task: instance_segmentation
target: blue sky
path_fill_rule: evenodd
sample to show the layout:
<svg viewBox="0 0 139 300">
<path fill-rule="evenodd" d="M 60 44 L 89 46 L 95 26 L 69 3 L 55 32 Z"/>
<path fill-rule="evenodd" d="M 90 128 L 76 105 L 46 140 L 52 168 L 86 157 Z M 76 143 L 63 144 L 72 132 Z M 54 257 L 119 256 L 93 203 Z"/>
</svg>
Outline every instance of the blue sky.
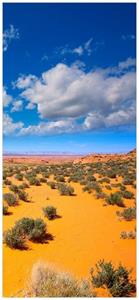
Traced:
<svg viewBox="0 0 139 300">
<path fill-rule="evenodd" d="M 4 94 L 3 98 L 4 114 L 3 122 L 4 132 L 4 152 L 60 152 L 79 153 L 102 152 L 121 152 L 127 151 L 135 147 L 136 140 L 135 123 L 135 90 L 136 86 L 135 77 L 136 37 L 136 21 L 135 4 L 113 4 L 97 4 L 93 3 L 85 4 L 33 4 L 9 3 L 3 5 L 3 47 L 3 53 L 4 65 L 3 72 Z"/>
</svg>

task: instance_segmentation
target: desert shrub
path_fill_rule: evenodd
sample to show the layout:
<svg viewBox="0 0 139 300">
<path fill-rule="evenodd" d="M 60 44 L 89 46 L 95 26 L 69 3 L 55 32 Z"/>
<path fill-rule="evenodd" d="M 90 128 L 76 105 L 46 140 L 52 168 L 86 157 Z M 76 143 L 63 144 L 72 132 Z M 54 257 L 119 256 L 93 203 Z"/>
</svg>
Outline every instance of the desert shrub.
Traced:
<svg viewBox="0 0 139 300">
<path fill-rule="evenodd" d="M 121 212 L 117 212 L 117 214 L 120 218 L 121 217 L 127 221 L 130 221 L 136 218 L 136 210 L 133 206 L 133 208 L 131 207 L 126 209 L 125 209 Z"/>
<path fill-rule="evenodd" d="M 105 199 L 106 198 L 106 194 L 102 192 L 103 193 L 97 193 L 97 199 Z"/>
<path fill-rule="evenodd" d="M 30 188 L 29 187 L 29 185 L 25 182 L 22 183 L 22 184 L 17 187 L 20 189 Z"/>
<path fill-rule="evenodd" d="M 58 189 L 61 195 L 70 195 L 70 196 L 74 194 L 74 188 L 72 186 L 64 184 L 65 183 L 60 183 L 62 184 L 58 184 Z"/>
<path fill-rule="evenodd" d="M 23 174 L 19 173 L 14 177 L 18 180 L 21 181 L 23 180 Z"/>
<path fill-rule="evenodd" d="M 134 181 L 133 180 L 133 179 L 129 177 L 125 177 L 123 180 L 123 185 L 132 185 Z"/>
<path fill-rule="evenodd" d="M 34 226 L 34 221 L 33 219 L 24 217 L 25 218 L 23 218 L 19 220 L 15 223 L 15 227 L 16 231 L 20 234 L 19 235 L 23 236 L 27 236 L 27 237 L 29 236 L 31 231 L 33 230 Z"/>
<path fill-rule="evenodd" d="M 42 219 L 36 219 L 36 220 L 29 218 L 22 218 L 15 223 L 15 227 L 14 227 L 17 233 L 21 236 L 25 238 L 25 237 L 32 241 L 38 242 L 42 242 L 46 236 L 46 225 Z"/>
<path fill-rule="evenodd" d="M 55 178 L 57 182 L 65 182 L 65 179 L 63 175 L 59 175 L 61 176 L 56 176 Z"/>
<path fill-rule="evenodd" d="M 15 228 L 14 228 L 7 230 L 4 235 L 4 242 L 8 247 L 13 248 L 20 249 L 24 249 L 25 247 L 25 239 L 17 232 Z"/>
<path fill-rule="evenodd" d="M 35 177 L 31 176 L 28 176 L 27 178 L 29 182 L 30 185 L 40 186 L 41 184 L 40 185 L 40 180 Z"/>
<path fill-rule="evenodd" d="M 133 194 L 132 192 L 126 190 L 122 192 L 122 196 L 127 199 L 132 199 L 134 195 Z"/>
<path fill-rule="evenodd" d="M 90 192 L 89 193 L 93 191 L 91 190 L 95 190 L 97 193 L 101 193 L 102 192 L 102 188 L 100 186 L 97 182 L 87 182 L 87 183 L 83 188 L 82 190 L 85 192 L 86 191 Z"/>
<path fill-rule="evenodd" d="M 47 183 L 51 188 L 52 189 L 56 189 L 56 183 L 53 181 L 48 181 Z"/>
<path fill-rule="evenodd" d="M 3 205 L 3 215 L 8 215 L 8 206 Z"/>
<path fill-rule="evenodd" d="M 45 217 L 46 217 L 50 220 L 55 218 L 57 214 L 56 212 L 56 208 L 52 206 L 48 206 L 42 209 Z"/>
<path fill-rule="evenodd" d="M 80 182 L 83 178 L 83 176 L 81 176 L 78 174 L 72 174 L 71 176 L 70 174 L 70 178 L 69 176 L 68 182 L 72 182 L 70 181 L 75 182 Z"/>
<path fill-rule="evenodd" d="M 95 296 L 95 294 L 92 290 L 88 281 L 86 280 L 82 280 L 80 281 L 73 278 L 70 274 L 62 272 L 55 270 L 52 266 L 39 262 L 35 264 L 34 265 L 32 269 L 31 276 L 29 280 L 29 282 L 27 290 L 25 294 L 25 297 L 58 297 L 91 297 Z"/>
<path fill-rule="evenodd" d="M 4 182 L 5 185 L 11 185 L 11 181 L 9 179 L 5 179 Z"/>
<path fill-rule="evenodd" d="M 9 188 L 12 192 L 17 193 L 18 191 L 18 186 L 13 184 L 11 184 Z"/>
<path fill-rule="evenodd" d="M 84 179 L 80 181 L 81 186 L 82 185 L 86 185 L 87 183 L 88 182 Z"/>
<path fill-rule="evenodd" d="M 45 239 L 46 235 L 46 225 L 42 219 L 38 219 L 34 220 L 34 226 L 31 232 L 30 231 L 29 239 L 36 242 L 41 242 Z"/>
<path fill-rule="evenodd" d="M 108 190 L 112 190 L 111 185 L 105 185 L 105 188 Z"/>
<path fill-rule="evenodd" d="M 115 194 L 110 193 L 112 194 L 106 198 L 106 203 L 110 205 L 116 205 L 122 207 L 124 207 L 124 203 L 120 193 L 118 192 L 113 193 Z"/>
<path fill-rule="evenodd" d="M 108 170 L 107 172 L 107 176 L 110 178 L 116 178 L 116 172 L 113 170 Z"/>
<path fill-rule="evenodd" d="M 109 184 L 110 183 L 110 179 L 106 177 L 103 178 L 98 181 L 101 183 L 108 183 Z"/>
<path fill-rule="evenodd" d="M 126 267 L 125 267 L 120 264 L 118 268 L 114 268 L 114 267 L 111 262 L 105 262 L 103 259 L 96 264 L 96 268 L 97 272 L 95 276 L 93 268 L 91 271 L 92 285 L 98 288 L 101 287 L 106 287 L 109 291 L 113 297 L 128 297 L 132 295 L 135 291 L 135 285 L 133 281 L 132 281 L 130 277 L 130 272 L 132 271 L 127 270 Z"/>
<path fill-rule="evenodd" d="M 91 175 L 88 175 L 86 178 L 87 181 L 96 181 L 96 180 L 95 176 Z"/>
<path fill-rule="evenodd" d="M 126 188 L 122 183 L 120 186 L 120 190 L 123 191 L 127 190 L 126 189 Z"/>
<path fill-rule="evenodd" d="M 46 183 L 47 181 L 47 179 L 43 177 L 41 178 L 40 179 L 41 184 L 42 183 Z"/>
<path fill-rule="evenodd" d="M 25 202 L 29 202 L 28 195 L 25 191 L 21 190 L 18 190 L 18 195 L 19 199 Z"/>
<path fill-rule="evenodd" d="M 17 198 L 14 194 L 10 193 L 5 193 L 3 196 L 3 198 L 7 203 L 9 206 L 14 206 L 18 204 Z"/>
</svg>

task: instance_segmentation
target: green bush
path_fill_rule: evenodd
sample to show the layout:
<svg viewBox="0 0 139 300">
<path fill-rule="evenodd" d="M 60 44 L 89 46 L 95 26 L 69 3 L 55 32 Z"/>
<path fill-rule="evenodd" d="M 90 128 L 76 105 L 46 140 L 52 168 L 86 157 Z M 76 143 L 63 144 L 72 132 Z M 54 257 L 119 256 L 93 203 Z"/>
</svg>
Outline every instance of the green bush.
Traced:
<svg viewBox="0 0 139 300">
<path fill-rule="evenodd" d="M 19 234 L 19 235 L 23 236 L 27 236 L 27 237 L 29 236 L 31 231 L 33 230 L 34 226 L 34 221 L 33 219 L 24 217 L 24 218 L 21 219 L 16 222 L 15 225 L 16 230 Z"/>
<path fill-rule="evenodd" d="M 108 183 L 109 184 L 110 183 L 110 179 L 106 177 L 105 177 L 100 180 L 98 181 L 101 183 Z"/>
<path fill-rule="evenodd" d="M 105 185 L 105 188 L 108 190 L 112 190 L 112 189 L 111 185 Z"/>
<path fill-rule="evenodd" d="M 107 172 L 107 176 L 110 178 L 116 178 L 116 172 L 113 170 L 108 170 Z"/>
<path fill-rule="evenodd" d="M 118 192 L 113 193 L 115 194 L 110 193 L 112 194 L 106 198 L 106 203 L 110 205 L 116 205 L 122 207 L 124 207 L 124 203 L 120 193 Z"/>
<path fill-rule="evenodd" d="M 28 287 L 25 294 L 25 297 L 36 297 L 40 298 L 59 297 L 93 297 L 96 295 L 95 294 L 92 289 L 89 282 L 86 280 L 78 280 L 73 278 L 70 274 L 62 272 L 60 272 L 54 269 L 54 268 L 47 264 L 42 263 L 38 263 L 34 264 L 31 274 L 31 278 L 29 278 L 29 282 Z"/>
<path fill-rule="evenodd" d="M 4 182 L 5 185 L 11 185 L 11 181 L 9 179 L 5 179 Z"/>
<path fill-rule="evenodd" d="M 91 193 L 94 189 L 97 193 L 101 193 L 102 192 L 102 188 L 100 186 L 97 182 L 87 182 L 87 184 L 83 187 L 82 191 L 83 189 L 83 192 L 89 191 L 87 192 Z"/>
<path fill-rule="evenodd" d="M 15 228 L 14 228 L 7 230 L 4 235 L 4 242 L 8 247 L 13 248 L 20 249 L 24 249 L 25 247 L 25 239 L 17 232 Z"/>
<path fill-rule="evenodd" d="M 28 195 L 25 191 L 21 190 L 18 190 L 18 195 L 19 199 L 25 202 L 29 202 Z"/>
<path fill-rule="evenodd" d="M 57 182 L 65 182 L 65 179 L 63 175 L 59 175 L 61 176 L 56 176 L 55 178 Z"/>
<path fill-rule="evenodd" d="M 37 242 L 41 242 L 45 239 L 46 235 L 46 225 L 42 219 L 38 219 L 34 220 L 34 227 L 30 233 L 29 238 L 31 240 Z"/>
<path fill-rule="evenodd" d="M 3 206 L 3 215 L 8 215 L 8 207 L 7 206 Z"/>
<path fill-rule="evenodd" d="M 47 183 L 47 179 L 43 177 L 41 179 L 40 177 L 40 182 L 43 183 Z"/>
<path fill-rule="evenodd" d="M 40 180 L 35 177 L 29 176 L 27 178 L 29 182 L 30 185 L 40 186 L 41 184 L 40 185 Z"/>
<path fill-rule="evenodd" d="M 121 217 L 127 221 L 130 221 L 136 218 L 136 210 L 133 206 L 133 208 L 131 207 L 126 209 L 125 209 L 121 212 L 117 212 L 117 214 L 120 218 Z"/>
<path fill-rule="evenodd" d="M 18 245 L 16 245 L 16 240 L 20 242 L 21 239 L 21 242 L 24 242 L 26 238 L 27 239 L 36 242 L 43 242 L 46 237 L 46 225 L 42 219 L 36 219 L 36 220 L 29 218 L 22 218 L 16 222 L 14 227 L 6 232 L 5 237 L 6 241 L 5 239 L 6 244 L 10 247 L 12 247 L 12 244 L 14 245 L 14 244 L 15 242 L 15 246 L 12 248 L 19 248 Z M 10 240 L 9 245 L 8 242 L 9 238 Z M 10 235 L 10 239 L 9 237 Z M 11 242 L 11 246 L 10 244 Z"/>
<path fill-rule="evenodd" d="M 53 181 L 48 181 L 47 183 L 51 188 L 52 189 L 56 189 L 56 183 Z"/>
<path fill-rule="evenodd" d="M 120 186 L 120 190 L 123 191 L 127 190 L 126 189 L 126 188 L 122 183 Z"/>
<path fill-rule="evenodd" d="M 60 183 L 62 184 L 58 184 L 58 189 L 61 195 L 70 195 L 70 196 L 74 194 L 74 188 L 72 186 L 64 184 L 65 183 Z"/>
<path fill-rule="evenodd" d="M 22 183 L 22 184 L 17 187 L 20 189 L 30 188 L 29 187 L 29 185 L 25 182 Z"/>
<path fill-rule="evenodd" d="M 7 203 L 9 206 L 16 206 L 18 203 L 16 196 L 11 193 L 5 193 L 3 196 L 3 198 Z"/>
<path fill-rule="evenodd" d="M 125 177 L 123 181 L 123 185 L 132 185 L 134 181 L 133 180 L 133 179 L 129 177 Z"/>
<path fill-rule="evenodd" d="M 20 173 L 16 175 L 15 178 L 20 181 L 24 180 L 23 179 L 23 174 Z"/>
<path fill-rule="evenodd" d="M 132 199 L 134 195 L 133 194 L 132 192 L 126 190 L 122 192 L 122 196 L 127 199 Z"/>
<path fill-rule="evenodd" d="M 113 297 L 128 297 L 132 295 L 135 291 L 135 285 L 134 283 L 129 276 L 130 275 L 130 271 L 120 264 L 118 268 L 114 268 L 114 267 L 111 262 L 104 262 L 104 260 L 101 260 L 96 264 L 96 268 L 97 272 L 95 276 L 93 268 L 91 271 L 91 278 L 93 286 L 98 287 L 96 288 L 102 287 L 106 287 L 109 291 Z"/>
<path fill-rule="evenodd" d="M 17 193 L 18 191 L 18 186 L 13 184 L 11 184 L 9 188 L 12 192 Z"/>
<path fill-rule="evenodd" d="M 50 220 L 56 218 L 57 214 L 56 212 L 56 208 L 52 206 L 48 206 L 42 209 L 45 217 L 46 217 Z"/>
</svg>

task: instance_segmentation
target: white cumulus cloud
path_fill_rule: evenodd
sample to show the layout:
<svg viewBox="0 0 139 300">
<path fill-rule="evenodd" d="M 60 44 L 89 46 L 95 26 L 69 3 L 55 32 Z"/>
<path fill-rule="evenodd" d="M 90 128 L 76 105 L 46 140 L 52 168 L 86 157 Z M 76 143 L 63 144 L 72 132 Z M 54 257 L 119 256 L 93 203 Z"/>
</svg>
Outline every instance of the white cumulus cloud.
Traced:
<svg viewBox="0 0 139 300">
<path fill-rule="evenodd" d="M 131 102 L 135 102 L 136 79 L 134 70 L 125 72 L 118 76 L 116 68 L 116 74 L 109 74 L 107 69 L 100 69 L 86 73 L 76 65 L 68 66 L 64 64 L 58 64 L 53 68 L 43 73 L 41 77 L 34 82 L 26 89 L 24 89 L 20 96 L 21 96 L 30 102 L 28 103 L 36 104 L 39 112 L 42 118 L 49 118 L 47 119 L 56 118 L 69 117 L 75 118 L 84 117 L 89 113 L 94 113 L 98 112 L 104 116 L 118 110 L 122 107 L 122 109 L 128 110 Z M 124 62 L 122 62 L 119 68 L 124 67 Z M 127 69 L 127 61 L 125 64 Z"/>
<path fill-rule="evenodd" d="M 3 131 L 4 135 L 7 135 L 14 134 L 20 130 L 24 125 L 22 122 L 14 122 L 12 118 L 7 114 L 4 113 L 3 118 Z"/>
<path fill-rule="evenodd" d="M 7 94 L 6 88 L 4 86 L 3 91 L 3 107 L 8 107 L 10 103 L 11 103 L 13 99 L 11 95 Z"/>
<path fill-rule="evenodd" d="M 18 101 L 14 101 L 13 104 L 11 111 L 12 112 L 14 112 L 21 111 L 23 107 L 23 101 L 21 100 L 16 100 Z"/>
</svg>

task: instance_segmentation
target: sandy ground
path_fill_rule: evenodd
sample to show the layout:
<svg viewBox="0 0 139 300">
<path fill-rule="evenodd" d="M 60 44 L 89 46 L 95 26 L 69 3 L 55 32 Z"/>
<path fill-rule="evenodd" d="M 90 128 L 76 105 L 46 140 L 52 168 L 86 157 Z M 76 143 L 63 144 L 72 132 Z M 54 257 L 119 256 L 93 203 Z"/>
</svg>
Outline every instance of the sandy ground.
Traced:
<svg viewBox="0 0 139 300">
<path fill-rule="evenodd" d="M 77 155 L 50 155 L 40 156 L 35 155 L 33 156 L 4 156 L 4 163 L 12 163 L 23 164 L 21 163 L 28 164 L 57 164 L 62 163 L 71 162 L 77 159 L 80 159 L 81 156 Z"/>
<path fill-rule="evenodd" d="M 75 276 L 79 278 L 88 277 L 90 268 L 100 259 L 110 260 L 116 265 L 120 262 L 126 266 L 133 269 L 132 275 L 135 278 L 136 253 L 135 240 L 124 240 L 120 239 L 120 235 L 121 231 L 127 231 L 134 230 L 135 226 L 135 222 L 119 221 L 115 211 L 122 209 L 115 206 L 103 206 L 103 200 L 97 200 L 94 195 L 82 192 L 82 187 L 77 183 L 72 183 L 72 186 L 75 188 L 76 196 L 60 196 L 58 190 L 53 190 L 45 184 L 39 187 L 31 186 L 27 191 L 32 202 L 28 203 L 20 202 L 19 206 L 9 208 L 9 210 L 12 214 L 3 218 L 3 226 L 5 230 L 13 226 L 15 221 L 23 217 L 43 218 L 42 207 L 49 205 L 54 205 L 57 209 L 57 213 L 62 217 L 49 222 L 46 217 L 44 218 L 47 224 L 48 232 L 53 235 L 53 240 L 48 241 L 46 244 L 37 244 L 29 242 L 29 250 L 13 250 L 4 245 L 3 250 L 3 296 L 7 297 L 14 296 L 22 296 L 21 291 L 25 285 L 30 273 L 32 265 L 39 260 L 52 263 L 56 265 L 58 269 L 70 272 Z M 126 206 L 132 206 L 132 200 L 125 200 Z M 101 289 L 98 294 L 105 297 L 105 292 Z M 8 191 L 8 187 L 4 187 L 4 192 Z M 15 178 L 14 183 L 19 183 Z M 45 199 L 49 196 L 49 200 Z"/>
</svg>

